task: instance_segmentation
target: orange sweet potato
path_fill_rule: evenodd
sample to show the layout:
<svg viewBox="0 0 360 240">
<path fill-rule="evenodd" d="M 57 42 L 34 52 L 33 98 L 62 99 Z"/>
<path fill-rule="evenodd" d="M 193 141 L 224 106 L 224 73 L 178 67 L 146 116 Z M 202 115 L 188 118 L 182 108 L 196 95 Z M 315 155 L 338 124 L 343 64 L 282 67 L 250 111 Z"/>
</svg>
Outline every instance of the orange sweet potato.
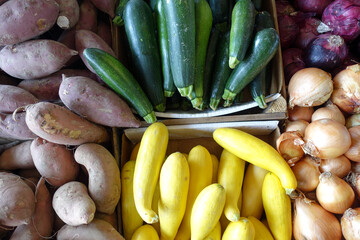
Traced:
<svg viewBox="0 0 360 240">
<path fill-rule="evenodd" d="M 31 154 L 30 150 L 30 146 L 32 141 L 28 140 L 30 141 L 25 141 L 18 144 L 5 150 L 0 156 L 0 169 L 10 170 L 21 169 L 30 169 L 35 167 L 34 164 Z"/>
<path fill-rule="evenodd" d="M 38 102 L 38 99 L 32 94 L 28 91 L 19 87 L 10 85 L 0 85 L 0 112 L 5 113 L 10 113 L 14 112 L 17 108 L 21 107 Z"/>
</svg>

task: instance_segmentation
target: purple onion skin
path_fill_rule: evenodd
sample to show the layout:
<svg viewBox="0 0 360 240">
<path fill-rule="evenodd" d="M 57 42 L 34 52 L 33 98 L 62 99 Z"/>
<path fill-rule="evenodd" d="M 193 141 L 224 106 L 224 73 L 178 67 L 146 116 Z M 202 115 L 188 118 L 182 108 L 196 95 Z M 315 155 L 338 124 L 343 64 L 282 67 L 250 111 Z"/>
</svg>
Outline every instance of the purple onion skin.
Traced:
<svg viewBox="0 0 360 240">
<path fill-rule="evenodd" d="M 316 67 L 322 69 L 326 71 L 330 71 L 335 68 L 340 66 L 348 55 L 348 48 L 344 40 L 339 36 L 330 34 L 326 34 L 322 34 L 317 36 L 308 46 L 305 50 L 304 60 L 307 67 Z"/>
<path fill-rule="evenodd" d="M 301 11 L 306 12 L 316 12 L 317 16 L 318 14 L 320 17 L 324 10 L 333 0 L 294 0 L 294 6 Z"/>
<path fill-rule="evenodd" d="M 295 40 L 299 32 L 299 27 L 297 23 L 293 20 L 293 18 L 288 15 L 284 15 L 282 16 L 278 16 L 279 27 L 280 39 L 280 43 L 282 48 L 285 49 L 291 46 Z"/>
<path fill-rule="evenodd" d="M 275 1 L 277 14 L 279 16 L 288 15 L 293 12 L 295 12 L 295 9 L 289 1 L 285 0 L 277 0 Z"/>
<path fill-rule="evenodd" d="M 304 51 L 302 49 L 296 48 L 290 47 L 292 48 L 285 49 L 282 53 L 283 66 L 285 67 L 290 64 L 294 62 L 298 62 L 299 61 L 303 62 Z"/>
<path fill-rule="evenodd" d="M 360 62 L 358 61 L 360 61 L 358 57 L 351 52 L 349 51 L 348 55 L 345 59 L 343 63 L 339 67 L 335 68 L 330 72 L 333 77 L 337 75 L 336 74 L 345 69 L 346 69 L 346 67 L 353 65 Z"/>
<path fill-rule="evenodd" d="M 336 35 L 340 35 L 347 42 L 351 42 L 360 35 L 360 0 L 336 0 L 328 5 L 325 9 L 322 16 L 322 21 L 326 24 L 332 29 L 332 33 Z"/>
<path fill-rule="evenodd" d="M 306 67 L 305 63 L 302 61 L 297 61 L 289 64 L 285 67 L 284 67 L 285 85 L 288 85 L 291 78 L 296 72 Z"/>
<path fill-rule="evenodd" d="M 300 26 L 300 28 L 299 33 L 294 43 L 294 46 L 301 49 L 305 49 L 311 41 L 315 39 L 319 34 L 317 30 L 317 28 L 321 22 L 319 19 L 312 17 L 305 19 L 303 23 Z"/>
</svg>

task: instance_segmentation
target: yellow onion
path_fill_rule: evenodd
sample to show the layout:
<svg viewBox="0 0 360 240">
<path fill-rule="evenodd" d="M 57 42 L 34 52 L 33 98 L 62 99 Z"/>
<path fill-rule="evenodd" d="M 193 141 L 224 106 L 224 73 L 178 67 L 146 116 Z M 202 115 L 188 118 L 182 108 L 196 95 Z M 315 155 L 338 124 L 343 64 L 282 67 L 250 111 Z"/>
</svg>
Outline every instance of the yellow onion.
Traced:
<svg viewBox="0 0 360 240">
<path fill-rule="evenodd" d="M 307 155 L 306 155 L 291 168 L 294 173 L 297 180 L 298 185 L 297 188 L 302 191 L 305 192 L 309 192 L 315 190 L 319 183 L 319 177 L 321 173 L 320 173 L 318 165 L 314 159 L 313 160 L 311 156 Z"/>
<path fill-rule="evenodd" d="M 314 201 L 312 201 L 304 197 L 300 197 L 295 199 L 294 206 L 293 229 L 293 235 L 296 240 L 312 239 L 313 240 L 318 239 L 341 240 L 341 228 L 340 223 L 336 217 L 332 214 L 327 211 L 322 207 Z"/>
<path fill-rule="evenodd" d="M 288 120 L 293 121 L 299 120 L 303 120 L 309 122 L 311 121 L 311 117 L 314 111 L 314 108 L 312 107 L 306 107 L 294 106 L 293 108 L 289 108 L 288 111 Z"/>
<path fill-rule="evenodd" d="M 359 240 L 360 238 L 360 208 L 350 208 L 345 211 L 345 212 L 341 218 L 341 225 L 342 233 L 345 239 L 348 240 Z"/>
<path fill-rule="evenodd" d="M 360 197 L 360 174 L 355 172 L 350 172 L 348 176 L 346 177 L 346 181 L 351 185 L 355 192 L 358 197 Z"/>
<path fill-rule="evenodd" d="M 347 128 L 349 128 L 360 125 L 360 113 L 356 113 L 358 114 L 353 114 L 349 116 L 346 118 L 346 122 L 345 124 Z"/>
<path fill-rule="evenodd" d="M 351 137 L 351 145 L 347 152 L 345 152 L 345 156 L 351 160 L 355 162 L 360 162 L 360 126 L 355 126 L 348 129 L 349 132 Z"/>
<path fill-rule="evenodd" d="M 303 135 L 304 137 L 305 130 L 306 128 L 309 124 L 310 123 L 304 120 L 295 120 L 293 121 L 287 121 L 285 128 L 285 132 L 296 131 L 300 133 L 302 137 Z"/>
<path fill-rule="evenodd" d="M 360 173 L 360 162 L 351 162 L 351 172 Z"/>
<path fill-rule="evenodd" d="M 334 77 L 333 82 L 333 88 L 334 86 L 333 92 L 331 96 L 331 101 L 339 107 L 342 111 L 350 114 L 359 113 L 360 111 L 360 64 L 354 64 L 341 71 Z"/>
<path fill-rule="evenodd" d="M 314 157 L 324 159 L 335 158 L 340 156 L 347 152 L 351 144 L 351 138 L 348 130 L 345 126 L 334 120 L 330 119 L 321 119 L 313 122 L 309 124 L 305 130 L 304 140 L 305 142 L 304 148 L 304 152 Z"/>
<path fill-rule="evenodd" d="M 296 105 L 303 107 L 308 107 L 319 106 L 326 102 L 330 97 L 332 93 L 333 89 L 333 84 L 331 74 L 321 69 L 320 68 L 309 68 L 305 68 L 298 71 L 293 75 L 289 82 L 288 88 L 289 98 L 289 107 L 292 108 Z"/>
<path fill-rule="evenodd" d="M 341 178 L 345 177 L 351 170 L 351 163 L 349 159 L 343 155 L 340 156 L 336 158 L 326 159 L 321 159 L 319 168 L 321 172 L 331 172 L 331 173 L 336 175 Z"/>
<path fill-rule="evenodd" d="M 328 211 L 337 214 L 343 214 L 353 203 L 355 198 L 355 194 L 351 186 L 346 182 L 344 180 L 329 172 L 325 172 L 320 175 L 319 179 L 319 183 L 316 189 L 316 195 L 317 199 L 322 207 Z"/>
<path fill-rule="evenodd" d="M 301 146 L 305 143 L 304 142 L 300 133 L 296 131 L 290 131 L 288 132 L 284 132 L 277 138 L 276 143 L 277 150 L 280 154 L 288 163 L 291 166 L 297 161 L 301 159 L 304 154 L 304 152 Z"/>
<path fill-rule="evenodd" d="M 343 114 L 339 108 L 334 104 L 330 102 L 323 107 L 317 109 L 312 115 L 311 120 L 312 122 L 321 119 L 332 119 L 344 125 L 345 125 L 345 118 Z"/>
</svg>

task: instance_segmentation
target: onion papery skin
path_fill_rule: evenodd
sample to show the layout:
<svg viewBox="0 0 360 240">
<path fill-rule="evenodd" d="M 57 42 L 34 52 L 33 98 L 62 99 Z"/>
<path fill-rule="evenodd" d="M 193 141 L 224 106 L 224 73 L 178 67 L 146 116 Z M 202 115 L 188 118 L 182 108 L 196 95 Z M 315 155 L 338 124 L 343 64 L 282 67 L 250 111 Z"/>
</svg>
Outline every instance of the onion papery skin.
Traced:
<svg viewBox="0 0 360 240">
<path fill-rule="evenodd" d="M 342 36 L 346 42 L 350 42 L 357 38 L 360 34 L 360 2 L 357 0 L 336 0 L 328 5 L 324 10 L 322 16 L 322 21 L 332 29 L 332 33 L 338 35 Z"/>
<path fill-rule="evenodd" d="M 309 122 L 311 122 L 311 118 L 313 113 L 314 113 L 314 108 L 312 107 L 306 107 L 294 106 L 293 108 L 289 108 L 288 111 L 288 118 L 290 121 L 303 120 Z"/>
<path fill-rule="evenodd" d="M 302 135 L 299 132 L 295 131 L 287 131 L 289 132 L 284 132 L 277 138 L 276 143 L 277 150 L 280 154 L 288 163 L 291 167 L 293 165 L 303 157 L 304 153 L 302 146 L 304 143 Z"/>
<path fill-rule="evenodd" d="M 312 17 L 304 20 L 303 24 L 300 25 L 299 32 L 297 37 L 294 43 L 294 46 L 301 49 L 306 49 L 310 42 L 316 38 L 320 33 L 318 32 L 317 27 L 322 23 L 319 19 Z"/>
<path fill-rule="evenodd" d="M 316 67 L 322 69 L 326 71 L 330 71 L 335 68 L 341 66 L 348 54 L 348 47 L 344 40 L 341 36 L 326 33 L 317 36 L 314 40 L 310 42 L 305 50 L 304 59 L 305 63 L 307 67 Z"/>
<path fill-rule="evenodd" d="M 304 51 L 302 49 L 298 48 L 287 48 L 289 49 L 285 49 L 282 53 L 283 66 L 285 67 L 289 64 L 300 61 L 303 62 Z"/>
<path fill-rule="evenodd" d="M 343 114 L 339 108 L 334 104 L 330 102 L 323 107 L 317 109 L 312 115 L 311 121 L 315 121 L 321 119 L 331 119 L 337 121 L 343 125 L 345 125 L 345 118 Z"/>
<path fill-rule="evenodd" d="M 360 124 L 360 113 L 356 113 L 358 114 L 353 114 L 347 117 L 346 120 L 345 126 L 348 128 L 354 127 L 355 126 L 359 126 Z"/>
<path fill-rule="evenodd" d="M 333 91 L 333 84 L 331 74 L 321 69 L 317 68 L 304 68 L 295 73 L 290 80 L 288 87 L 289 101 L 289 107 L 292 108 L 296 105 L 303 107 L 310 107 L 319 106 L 326 102 L 330 97 Z"/>
<path fill-rule="evenodd" d="M 355 64 L 350 66 L 338 73 L 333 79 L 333 92 L 330 99 L 335 104 L 344 112 L 349 114 L 353 114 L 360 113 L 360 64 Z"/>
<path fill-rule="evenodd" d="M 351 144 L 351 137 L 349 132 L 345 126 L 334 120 L 330 119 L 322 119 L 311 122 L 305 130 L 304 140 L 305 142 L 304 148 L 304 152 L 314 157 L 322 159 L 336 158 L 344 154 L 349 148 Z"/>
<path fill-rule="evenodd" d="M 333 174 L 334 174 L 340 178 L 344 178 L 347 174 L 348 175 L 351 170 L 351 162 L 348 158 L 343 155 L 340 156 L 336 158 L 326 159 L 321 159 L 319 168 L 320 172 L 330 172 Z"/>
<path fill-rule="evenodd" d="M 341 218 L 341 226 L 343 235 L 346 240 L 359 240 L 360 238 L 360 208 L 350 208 L 345 211 L 345 212 Z"/>
<path fill-rule="evenodd" d="M 326 7 L 334 0 L 294 0 L 294 6 L 301 11 L 306 12 L 314 12 L 318 15 L 321 15 Z"/>
<path fill-rule="evenodd" d="M 276 2 L 275 0 L 277 15 L 280 16 L 285 15 L 289 15 L 290 13 L 295 12 L 295 8 L 291 5 L 289 1 L 285 0 L 277 0 Z"/>
<path fill-rule="evenodd" d="M 288 48 L 292 45 L 296 38 L 299 32 L 299 27 L 295 20 L 290 16 L 288 15 L 281 15 L 283 16 L 278 16 L 280 43 L 282 49 L 284 49 Z"/>
<path fill-rule="evenodd" d="M 304 136 L 306 127 L 309 125 L 309 122 L 299 119 L 301 120 L 289 121 L 286 123 L 285 132 L 294 131 L 295 131 L 299 132 L 302 137 Z"/>
<path fill-rule="evenodd" d="M 295 175 L 298 184 L 297 189 L 303 192 L 309 192 L 315 190 L 319 183 L 319 177 L 321 173 L 320 173 L 318 165 L 314 159 L 307 155 L 307 156 L 303 157 L 300 161 L 296 162 L 292 169 Z"/>
<path fill-rule="evenodd" d="M 351 137 L 351 145 L 347 152 L 345 154 L 346 157 L 355 162 L 360 162 L 360 126 L 355 126 L 348 129 L 349 132 Z"/>
<path fill-rule="evenodd" d="M 335 216 L 324 209 L 317 202 L 311 201 L 306 198 L 296 198 L 294 204 L 293 232 L 295 240 L 313 239 L 334 240 L 341 240 L 341 228 L 340 223 Z"/>
<path fill-rule="evenodd" d="M 325 172 L 320 175 L 319 179 L 320 181 L 316 189 L 316 195 L 317 199 L 322 207 L 326 210 L 332 213 L 338 214 L 342 214 L 351 206 L 355 199 L 355 194 L 351 186 L 346 182 L 344 180 L 329 172 Z"/>
<path fill-rule="evenodd" d="M 356 193 L 358 200 L 360 197 L 360 173 L 351 171 L 348 175 L 347 177 L 346 175 L 346 181 L 351 185 L 354 190 L 355 194 Z"/>
</svg>

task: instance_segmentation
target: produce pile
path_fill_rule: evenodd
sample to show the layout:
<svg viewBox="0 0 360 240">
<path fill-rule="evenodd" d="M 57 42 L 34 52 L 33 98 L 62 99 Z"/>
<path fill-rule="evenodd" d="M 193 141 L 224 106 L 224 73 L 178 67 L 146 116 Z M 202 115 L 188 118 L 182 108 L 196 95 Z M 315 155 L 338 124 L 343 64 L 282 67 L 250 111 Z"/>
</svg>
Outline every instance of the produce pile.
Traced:
<svg viewBox="0 0 360 240">
<path fill-rule="evenodd" d="M 360 153 L 358 132 L 360 128 L 359 117 L 360 111 L 359 107 L 360 67 L 359 61 L 360 53 L 360 0 L 338 0 L 304 1 L 296 0 L 290 1 L 276 0 L 285 78 L 288 98 L 288 119 L 285 123 L 284 131 L 277 140 L 276 145 L 278 151 L 288 163 L 297 178 L 299 197 L 293 201 L 293 238 L 298 239 L 360 239 L 359 222 L 360 216 L 359 153 Z"/>
<path fill-rule="evenodd" d="M 290 167 L 273 146 L 256 137 L 237 129 L 231 128 L 218 128 L 213 133 L 213 138 L 206 141 L 214 141 L 218 148 L 205 143 L 189 145 L 190 150 L 185 152 L 181 147 L 169 147 L 169 133 L 167 128 L 162 122 L 156 122 L 147 127 L 140 141 L 133 148 L 130 155 L 122 169 L 122 196 L 121 200 L 123 228 L 125 239 L 153 239 L 186 239 L 291 239 L 292 233 L 292 212 L 290 196 L 294 195 L 297 184 L 295 176 Z M 265 212 L 266 218 L 262 217 Z"/>
</svg>

